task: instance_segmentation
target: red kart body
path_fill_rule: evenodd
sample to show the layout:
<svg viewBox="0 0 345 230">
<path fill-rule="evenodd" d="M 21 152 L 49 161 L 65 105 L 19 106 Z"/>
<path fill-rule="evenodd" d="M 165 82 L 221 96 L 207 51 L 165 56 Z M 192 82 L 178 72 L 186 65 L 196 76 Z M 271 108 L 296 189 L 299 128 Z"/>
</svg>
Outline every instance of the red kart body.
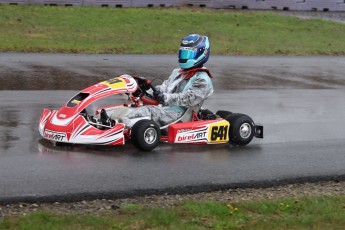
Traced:
<svg viewBox="0 0 345 230">
<path fill-rule="evenodd" d="M 139 89 L 141 84 L 138 83 L 138 78 L 134 78 L 128 75 L 124 75 L 96 84 L 81 91 L 71 99 L 58 110 L 54 110 L 44 109 L 39 121 L 39 131 L 42 137 L 53 142 L 58 142 L 76 144 L 103 145 L 124 145 L 127 140 L 133 140 L 136 146 L 143 150 L 150 150 L 154 148 L 139 147 L 136 143 L 144 141 L 145 146 L 154 140 L 154 147 L 157 147 L 157 141 L 163 141 L 171 143 L 210 144 L 219 144 L 228 143 L 231 138 L 230 121 L 218 116 L 213 119 L 207 120 L 200 120 L 196 112 L 192 111 L 189 121 L 185 122 L 179 121 L 175 123 L 167 125 L 164 129 L 166 135 L 160 135 L 160 128 L 156 124 L 152 124 L 148 121 L 144 122 L 138 122 L 138 127 L 127 128 L 123 123 L 116 123 L 113 127 L 105 127 L 90 121 L 83 113 L 88 106 L 94 102 L 109 96 L 117 94 L 124 94 L 129 95 L 132 101 L 132 105 L 121 104 L 103 107 L 105 110 L 114 109 L 125 106 L 145 106 L 145 104 L 158 104 L 154 98 L 150 98 L 142 94 L 136 97 L 132 95 Z M 257 126 L 253 122 L 249 128 L 253 128 L 251 139 L 254 134 L 259 138 L 258 131 L 262 132 L 262 126 Z M 101 108 L 98 108 L 95 113 L 97 116 Z M 149 139 L 150 134 L 155 136 Z M 139 134 L 133 134 L 133 132 L 139 132 Z M 145 80 L 145 84 L 150 82 Z M 146 143 L 145 139 L 150 140 Z M 142 126 L 149 127 L 146 129 Z"/>
</svg>

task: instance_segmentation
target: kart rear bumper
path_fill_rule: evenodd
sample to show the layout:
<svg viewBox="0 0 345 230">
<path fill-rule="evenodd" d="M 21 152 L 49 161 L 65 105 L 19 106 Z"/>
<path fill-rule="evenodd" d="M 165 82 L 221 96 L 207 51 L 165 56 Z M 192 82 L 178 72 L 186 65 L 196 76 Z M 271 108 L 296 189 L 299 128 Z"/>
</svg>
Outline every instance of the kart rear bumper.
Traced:
<svg viewBox="0 0 345 230">
<path fill-rule="evenodd" d="M 255 124 L 255 136 L 256 138 L 260 138 L 263 139 L 264 135 L 264 128 L 262 124 Z"/>
</svg>

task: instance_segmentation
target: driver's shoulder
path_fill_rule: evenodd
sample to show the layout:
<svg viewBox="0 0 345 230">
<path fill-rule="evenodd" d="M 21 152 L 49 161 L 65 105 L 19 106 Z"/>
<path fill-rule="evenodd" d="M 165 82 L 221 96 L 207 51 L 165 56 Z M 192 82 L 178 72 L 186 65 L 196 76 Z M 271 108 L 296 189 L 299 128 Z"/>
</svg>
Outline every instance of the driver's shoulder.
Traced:
<svg viewBox="0 0 345 230">
<path fill-rule="evenodd" d="M 203 72 L 199 71 L 201 72 L 196 72 L 194 78 L 194 80 L 201 81 L 211 82 L 210 75 L 209 77 L 208 73 L 201 71 Z"/>
<path fill-rule="evenodd" d="M 173 69 L 172 73 L 171 71 L 171 76 L 176 76 L 181 74 L 181 69 L 177 68 L 175 69 Z"/>
<path fill-rule="evenodd" d="M 175 70 L 174 68 L 170 75 L 168 79 L 171 81 L 175 80 L 175 79 L 181 75 L 181 73 L 180 69 L 176 68 Z"/>
</svg>

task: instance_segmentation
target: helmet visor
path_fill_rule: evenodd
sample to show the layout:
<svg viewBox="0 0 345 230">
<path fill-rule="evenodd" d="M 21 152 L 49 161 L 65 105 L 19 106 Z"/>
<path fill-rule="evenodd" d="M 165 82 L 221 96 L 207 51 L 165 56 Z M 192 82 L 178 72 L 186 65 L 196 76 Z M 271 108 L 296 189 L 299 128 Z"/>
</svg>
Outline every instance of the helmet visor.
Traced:
<svg viewBox="0 0 345 230">
<path fill-rule="evenodd" d="M 191 49 L 180 49 L 179 52 L 179 59 L 195 59 L 196 55 L 197 55 L 197 51 L 195 51 Z"/>
</svg>

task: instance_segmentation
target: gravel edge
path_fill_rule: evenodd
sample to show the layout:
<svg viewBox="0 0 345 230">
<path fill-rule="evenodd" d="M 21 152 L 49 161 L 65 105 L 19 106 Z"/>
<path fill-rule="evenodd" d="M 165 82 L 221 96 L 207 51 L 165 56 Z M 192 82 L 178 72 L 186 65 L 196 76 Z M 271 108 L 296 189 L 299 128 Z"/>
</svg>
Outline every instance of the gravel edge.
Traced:
<svg viewBox="0 0 345 230">
<path fill-rule="evenodd" d="M 309 196 L 345 195 L 345 181 L 327 181 L 323 182 L 298 184 L 293 184 L 268 188 L 263 188 L 231 189 L 219 191 L 181 195 L 155 195 L 132 198 L 109 200 L 105 199 L 86 201 L 62 203 L 57 202 L 51 203 L 26 203 L 10 204 L 4 205 L 0 204 L 0 220 L 6 217 L 13 217 L 24 216 L 30 213 L 37 212 L 47 212 L 51 213 L 72 215 L 81 214 L 106 215 L 115 214 L 117 209 L 122 205 L 131 204 L 138 204 L 151 207 L 171 207 L 180 203 L 186 200 L 190 200 L 205 201 L 210 200 L 225 203 L 235 203 L 243 201 L 271 200 L 285 198 L 299 198 Z"/>
</svg>

